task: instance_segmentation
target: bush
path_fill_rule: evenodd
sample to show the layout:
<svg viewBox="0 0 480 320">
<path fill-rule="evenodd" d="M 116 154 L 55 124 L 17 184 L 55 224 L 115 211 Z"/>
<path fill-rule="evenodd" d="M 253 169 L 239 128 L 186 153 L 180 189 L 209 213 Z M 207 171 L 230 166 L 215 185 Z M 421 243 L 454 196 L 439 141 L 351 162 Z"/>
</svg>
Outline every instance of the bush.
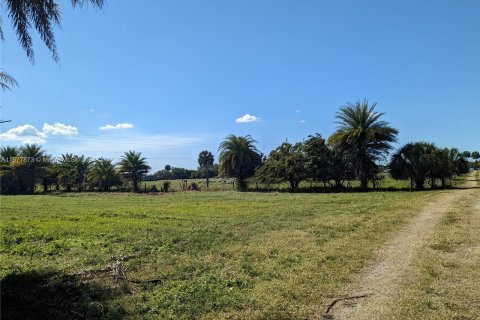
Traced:
<svg viewBox="0 0 480 320">
<path fill-rule="evenodd" d="M 169 181 L 164 181 L 163 184 L 163 191 L 167 193 L 168 192 L 169 192 L 171 184 L 171 182 Z"/>
</svg>

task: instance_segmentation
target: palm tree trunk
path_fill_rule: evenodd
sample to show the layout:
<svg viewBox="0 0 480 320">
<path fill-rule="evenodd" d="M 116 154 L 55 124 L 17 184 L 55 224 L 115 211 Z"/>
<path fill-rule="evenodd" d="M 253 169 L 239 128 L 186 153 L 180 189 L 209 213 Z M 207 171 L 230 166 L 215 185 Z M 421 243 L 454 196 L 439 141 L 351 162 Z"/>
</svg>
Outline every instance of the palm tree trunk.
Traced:
<svg viewBox="0 0 480 320">
<path fill-rule="evenodd" d="M 135 171 L 133 174 L 132 180 L 133 186 L 133 192 L 138 192 L 138 183 L 136 173 Z"/>
<path fill-rule="evenodd" d="M 236 183 L 237 185 L 237 190 L 239 191 L 243 191 L 241 192 L 247 191 L 247 187 L 248 187 L 247 183 L 244 179 L 238 178 L 237 179 Z"/>
<path fill-rule="evenodd" d="M 360 157 L 360 168 L 359 172 L 361 185 L 361 190 L 363 191 L 367 191 L 368 189 L 368 178 L 366 160 L 366 155 L 365 155 L 362 153 Z"/>
<path fill-rule="evenodd" d="M 207 189 L 209 189 L 209 171 L 207 166 L 206 168 L 206 181 Z"/>
</svg>

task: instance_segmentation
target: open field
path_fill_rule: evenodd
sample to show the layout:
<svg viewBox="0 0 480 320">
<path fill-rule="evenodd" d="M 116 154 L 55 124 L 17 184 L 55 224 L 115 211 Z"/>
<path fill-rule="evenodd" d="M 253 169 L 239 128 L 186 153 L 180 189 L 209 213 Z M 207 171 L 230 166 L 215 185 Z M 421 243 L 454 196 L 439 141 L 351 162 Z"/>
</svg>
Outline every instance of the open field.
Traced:
<svg viewBox="0 0 480 320">
<path fill-rule="evenodd" d="M 461 319 L 474 319 L 471 309 L 479 294 L 472 285 L 478 275 L 476 258 L 467 258 L 469 253 L 478 251 L 478 211 L 464 210 L 474 205 L 478 190 L 317 194 L 211 192 L 180 192 L 164 195 L 104 194 L 84 194 L 17 196 L 2 196 L 0 200 L 2 217 L 1 230 L 0 272 L 2 279 L 2 316 L 6 319 L 226 319 L 310 319 L 323 313 L 327 305 L 336 297 L 343 294 L 394 235 L 419 217 L 419 210 L 446 197 L 451 197 L 454 205 L 440 221 L 433 240 L 422 245 L 409 283 L 402 284 L 401 291 L 415 294 L 397 299 L 397 319 L 428 318 L 448 319 L 440 316 L 446 308 L 458 308 L 447 314 L 467 316 Z M 457 281 L 465 282 L 462 288 L 456 285 Z"/>
<path fill-rule="evenodd" d="M 392 232 L 415 215 L 417 208 L 439 196 L 442 192 L 401 192 L 354 194 L 277 194 L 193 192 L 171 194 L 164 196 L 93 194 L 58 196 L 10 196 L 1 198 L 2 214 L 1 273 L 3 280 L 2 313 L 24 318 L 31 312 L 61 315 L 68 311 L 37 303 L 39 299 L 81 313 L 87 318 L 129 318 L 215 319 L 227 318 L 288 319 L 308 318 L 322 305 L 330 301 L 339 288 L 349 281 L 351 274 L 360 269 Z M 118 274 L 107 268 L 118 256 L 139 255 L 123 262 Z M 98 269 L 110 272 L 84 272 Z"/>
</svg>

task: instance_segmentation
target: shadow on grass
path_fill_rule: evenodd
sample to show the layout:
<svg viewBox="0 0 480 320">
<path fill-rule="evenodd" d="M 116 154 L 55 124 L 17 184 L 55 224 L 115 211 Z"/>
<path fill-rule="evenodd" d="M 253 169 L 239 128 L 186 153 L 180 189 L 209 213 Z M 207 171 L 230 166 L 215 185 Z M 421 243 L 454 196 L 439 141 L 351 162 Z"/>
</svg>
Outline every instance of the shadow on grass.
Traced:
<svg viewBox="0 0 480 320">
<path fill-rule="evenodd" d="M 36 272 L 28 273 L 18 273 L 7 275 L 1 282 L 1 319 L 20 319 L 25 320 L 34 319 L 121 319 L 126 314 L 122 306 L 111 304 L 113 299 L 125 293 L 120 286 L 110 286 L 89 281 L 82 281 L 73 277 L 61 275 L 53 272 L 40 273 Z"/>
</svg>

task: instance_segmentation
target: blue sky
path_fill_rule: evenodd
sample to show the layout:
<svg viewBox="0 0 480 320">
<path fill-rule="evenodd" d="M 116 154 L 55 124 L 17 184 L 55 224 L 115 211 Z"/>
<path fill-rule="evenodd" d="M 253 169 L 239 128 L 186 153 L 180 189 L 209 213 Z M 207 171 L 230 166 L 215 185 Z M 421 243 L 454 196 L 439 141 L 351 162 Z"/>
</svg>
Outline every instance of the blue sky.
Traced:
<svg viewBox="0 0 480 320">
<path fill-rule="evenodd" d="M 327 138 L 335 129 L 334 116 L 340 105 L 365 98 L 378 102 L 377 110 L 387 114 L 383 118 L 400 131 L 398 147 L 405 142 L 425 140 L 447 147 L 455 146 L 463 150 L 480 150 L 480 2 L 475 0 L 427 1 L 252 1 L 211 0 L 207 1 L 143 1 L 141 7 L 129 1 L 110 1 L 104 11 L 97 11 L 91 8 L 73 10 L 68 1 L 61 1 L 63 14 L 62 29 L 55 32 L 61 61 L 57 65 L 43 44 L 35 38 L 36 64 L 31 64 L 17 42 L 9 20 L 4 18 L 5 39 L 1 49 L 1 67 L 20 81 L 20 88 L 1 93 L 2 118 L 14 120 L 1 126 L 0 137 L 2 145 L 19 145 L 28 140 L 41 142 L 49 153 L 56 155 L 67 152 L 118 159 L 123 152 L 131 149 L 145 153 L 155 171 L 167 165 L 196 168 L 198 152 L 207 148 L 217 155 L 218 144 L 228 134 L 251 134 L 258 142 L 259 149 L 266 153 L 287 139 L 291 142 L 300 141 L 311 134 L 320 133 Z M 246 122 L 235 122 L 242 117 Z"/>
</svg>

